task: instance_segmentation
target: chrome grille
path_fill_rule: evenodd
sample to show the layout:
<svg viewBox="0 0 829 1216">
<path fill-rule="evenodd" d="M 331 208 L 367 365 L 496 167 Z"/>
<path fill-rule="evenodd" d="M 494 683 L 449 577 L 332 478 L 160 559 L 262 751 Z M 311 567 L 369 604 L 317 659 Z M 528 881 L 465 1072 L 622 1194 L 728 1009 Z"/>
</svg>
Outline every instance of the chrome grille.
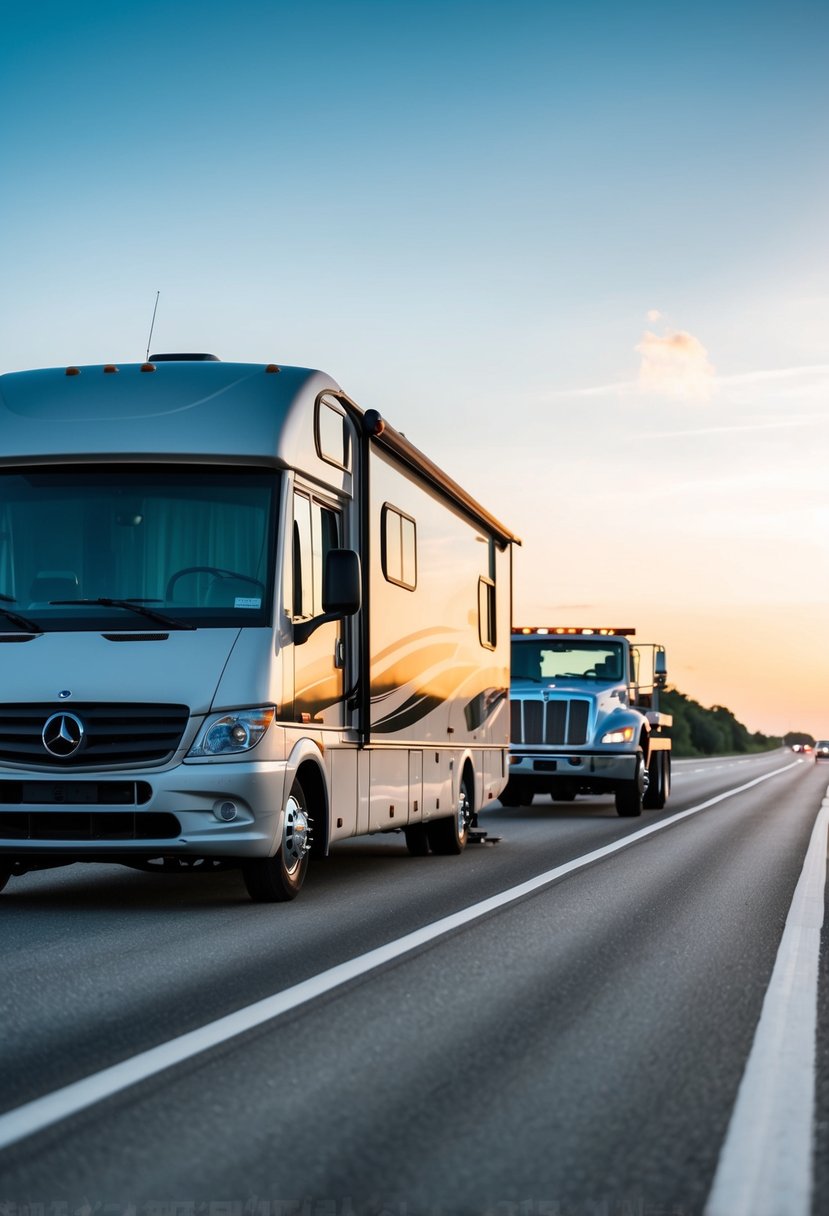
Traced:
<svg viewBox="0 0 829 1216">
<path fill-rule="evenodd" d="M 582 698 L 543 701 L 538 699 L 511 700 L 511 740 L 513 744 L 536 745 L 582 745 L 587 742 L 589 718 L 590 701 Z"/>
<path fill-rule="evenodd" d="M 162 761 L 172 756 L 179 745 L 188 721 L 189 713 L 187 706 L 134 703 L 77 703 L 61 706 L 46 704 L 0 704 L 0 761 L 49 767 L 64 770 L 114 764 L 137 764 Z M 42 734 L 47 718 L 64 709 L 77 716 L 83 723 L 85 732 L 82 745 L 70 756 L 62 758 L 50 754 L 43 745 Z"/>
</svg>

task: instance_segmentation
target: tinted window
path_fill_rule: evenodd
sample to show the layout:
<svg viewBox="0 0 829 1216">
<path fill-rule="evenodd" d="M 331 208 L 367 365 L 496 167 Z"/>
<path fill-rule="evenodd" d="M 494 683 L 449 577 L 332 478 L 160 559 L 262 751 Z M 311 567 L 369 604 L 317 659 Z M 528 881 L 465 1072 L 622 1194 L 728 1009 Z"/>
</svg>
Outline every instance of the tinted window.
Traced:
<svg viewBox="0 0 829 1216">
<path fill-rule="evenodd" d="M 382 564 L 384 576 L 389 581 L 410 590 L 415 590 L 417 579 L 416 531 L 415 520 L 386 503 L 381 512 Z"/>
</svg>

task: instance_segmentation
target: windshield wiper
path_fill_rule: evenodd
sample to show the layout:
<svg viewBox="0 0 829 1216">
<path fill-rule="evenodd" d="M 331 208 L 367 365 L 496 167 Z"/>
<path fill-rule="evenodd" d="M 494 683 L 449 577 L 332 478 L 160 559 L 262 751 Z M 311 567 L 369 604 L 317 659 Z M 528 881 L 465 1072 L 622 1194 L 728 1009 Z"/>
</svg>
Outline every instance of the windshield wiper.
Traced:
<svg viewBox="0 0 829 1216">
<path fill-rule="evenodd" d="M 127 609 L 172 629 L 181 630 L 195 630 L 196 626 L 190 623 L 177 620 L 142 604 L 131 600 L 106 597 L 49 601 L 50 605 L 62 606 L 67 605 L 97 605 Z"/>
<path fill-rule="evenodd" d="M 7 619 L 28 633 L 35 634 L 42 634 L 43 630 L 40 626 L 15 612 L 6 608 L 0 607 L 0 613 Z M 0 595 L 0 600 L 7 602 L 16 602 L 12 596 Z"/>
</svg>

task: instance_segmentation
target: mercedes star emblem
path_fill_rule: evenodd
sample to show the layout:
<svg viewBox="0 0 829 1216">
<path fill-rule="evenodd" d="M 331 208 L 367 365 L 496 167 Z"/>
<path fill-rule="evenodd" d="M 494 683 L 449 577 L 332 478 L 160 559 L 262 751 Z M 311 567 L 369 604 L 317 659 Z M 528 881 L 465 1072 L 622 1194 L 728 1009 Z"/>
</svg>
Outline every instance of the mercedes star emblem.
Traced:
<svg viewBox="0 0 829 1216">
<path fill-rule="evenodd" d="M 52 714 L 45 723 L 42 732 L 42 741 L 45 748 L 50 754 L 59 758 L 66 758 L 75 753 L 82 743 L 85 733 L 85 729 L 81 720 L 75 714 L 64 712 Z"/>
</svg>

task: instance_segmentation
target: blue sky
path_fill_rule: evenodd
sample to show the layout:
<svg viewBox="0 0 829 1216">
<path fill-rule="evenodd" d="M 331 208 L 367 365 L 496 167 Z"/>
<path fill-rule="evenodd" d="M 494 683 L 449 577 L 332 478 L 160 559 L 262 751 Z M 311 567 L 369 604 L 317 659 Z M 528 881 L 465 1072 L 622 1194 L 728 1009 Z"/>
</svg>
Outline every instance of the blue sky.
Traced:
<svg viewBox="0 0 829 1216">
<path fill-rule="evenodd" d="M 0 369 L 143 357 L 156 290 L 161 292 L 153 346 L 211 350 L 225 358 L 321 366 L 366 408 L 377 408 L 525 538 L 517 563 L 516 615 L 572 624 L 580 613 L 632 625 L 669 645 L 673 680 L 705 703 L 728 703 L 752 729 L 804 728 L 829 736 L 829 661 L 810 649 L 829 612 L 826 396 L 829 380 L 828 164 L 829 8 L 823 3 L 701 3 L 691 8 L 652 3 L 304 3 L 139 2 L 18 4 L 0 0 L 0 142 L 5 170 L 0 198 Z"/>
</svg>

